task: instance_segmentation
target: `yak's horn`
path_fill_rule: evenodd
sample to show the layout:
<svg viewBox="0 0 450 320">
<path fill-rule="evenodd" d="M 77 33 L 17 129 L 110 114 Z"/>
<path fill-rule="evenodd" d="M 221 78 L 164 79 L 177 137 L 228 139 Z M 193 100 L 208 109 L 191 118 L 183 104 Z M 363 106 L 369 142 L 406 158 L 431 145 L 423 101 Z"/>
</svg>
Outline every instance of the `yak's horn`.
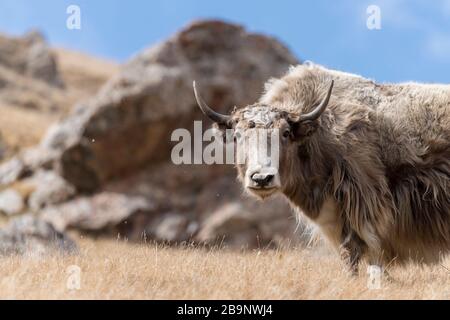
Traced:
<svg viewBox="0 0 450 320">
<path fill-rule="evenodd" d="M 227 125 L 228 127 L 231 117 L 229 116 L 218 113 L 213 110 L 206 104 L 197 91 L 196 87 L 196 83 L 194 80 L 193 84 L 194 92 L 196 100 L 199 106 L 203 113 L 213 121 L 219 124 Z"/>
<path fill-rule="evenodd" d="M 334 80 L 332 80 L 326 96 L 322 101 L 315 109 L 308 113 L 300 116 L 299 121 L 314 120 L 315 120 L 323 113 L 327 106 L 331 95 L 334 83 Z"/>
</svg>

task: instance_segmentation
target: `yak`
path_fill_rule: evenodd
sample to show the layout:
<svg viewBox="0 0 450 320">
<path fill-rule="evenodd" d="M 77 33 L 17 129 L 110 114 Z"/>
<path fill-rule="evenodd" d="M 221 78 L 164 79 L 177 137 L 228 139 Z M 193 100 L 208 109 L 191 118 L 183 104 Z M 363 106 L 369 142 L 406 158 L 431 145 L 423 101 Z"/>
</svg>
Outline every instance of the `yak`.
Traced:
<svg viewBox="0 0 450 320">
<path fill-rule="evenodd" d="M 194 83 L 194 91 L 197 102 L 203 113 L 215 122 L 218 128 L 244 133 L 257 128 L 279 132 L 279 163 L 253 155 L 258 153 L 257 147 L 249 147 L 242 162 L 237 165 L 238 176 L 249 193 L 264 199 L 275 193 L 282 193 L 294 208 L 314 224 L 343 258 L 352 271 L 357 272 L 358 264 L 362 259 L 371 264 L 382 265 L 393 262 L 417 261 L 425 263 L 437 263 L 450 249 L 450 85 L 410 83 L 392 84 L 380 84 L 357 75 L 328 69 L 318 65 L 300 65 L 293 67 L 281 78 L 268 80 L 261 98 L 254 104 L 236 109 L 228 116 L 214 111 L 204 102 Z"/>
</svg>

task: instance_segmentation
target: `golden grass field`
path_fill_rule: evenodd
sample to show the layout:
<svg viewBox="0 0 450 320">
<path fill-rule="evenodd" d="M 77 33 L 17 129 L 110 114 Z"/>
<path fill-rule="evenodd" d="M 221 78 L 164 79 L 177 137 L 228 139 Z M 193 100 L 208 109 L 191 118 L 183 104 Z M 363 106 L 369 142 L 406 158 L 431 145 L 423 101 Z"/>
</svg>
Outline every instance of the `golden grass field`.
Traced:
<svg viewBox="0 0 450 320">
<path fill-rule="evenodd" d="M 234 251 L 187 246 L 175 248 L 145 244 L 140 245 L 110 240 L 92 240 L 80 239 L 80 253 L 72 256 L 22 257 L 0 257 L 0 298 L 5 299 L 450 299 L 450 259 L 444 260 L 442 265 L 428 266 L 409 265 L 405 267 L 395 266 L 389 269 L 392 280 L 381 280 L 381 289 L 369 289 L 367 285 L 368 277 L 363 266 L 361 274 L 353 278 L 343 271 L 342 265 L 336 256 L 321 249 L 299 249 Z M 74 276 L 71 265 L 80 267 L 80 288 L 69 290 L 67 284 L 73 284 L 69 278 Z"/>
</svg>

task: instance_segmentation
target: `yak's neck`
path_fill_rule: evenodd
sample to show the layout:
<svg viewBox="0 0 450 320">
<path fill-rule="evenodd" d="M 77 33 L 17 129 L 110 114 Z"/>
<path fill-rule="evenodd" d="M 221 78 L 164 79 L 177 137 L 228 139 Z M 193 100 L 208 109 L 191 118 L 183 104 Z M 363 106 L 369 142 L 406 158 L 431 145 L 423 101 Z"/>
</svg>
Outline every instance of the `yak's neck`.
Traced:
<svg viewBox="0 0 450 320">
<path fill-rule="evenodd" d="M 325 200 L 332 195 L 332 178 L 333 168 L 338 164 L 339 154 L 339 150 L 323 137 L 313 138 L 303 145 L 300 145 L 298 149 L 298 158 L 293 166 L 291 179 L 285 188 L 284 193 L 288 198 L 293 206 L 298 208 L 310 218 L 314 219 L 318 216 Z M 318 142 L 320 138 L 320 145 Z"/>
</svg>

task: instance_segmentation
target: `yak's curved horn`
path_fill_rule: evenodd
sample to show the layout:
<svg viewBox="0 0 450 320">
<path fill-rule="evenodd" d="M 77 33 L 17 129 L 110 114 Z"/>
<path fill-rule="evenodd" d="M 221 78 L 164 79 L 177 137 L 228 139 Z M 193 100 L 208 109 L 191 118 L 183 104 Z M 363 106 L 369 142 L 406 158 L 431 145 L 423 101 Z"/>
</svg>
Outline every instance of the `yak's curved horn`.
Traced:
<svg viewBox="0 0 450 320">
<path fill-rule="evenodd" d="M 315 120 L 323 113 L 327 106 L 329 102 L 331 95 L 334 83 L 334 80 L 332 80 L 330 86 L 328 90 L 327 96 L 323 99 L 319 106 L 318 106 L 313 110 L 310 112 L 306 114 L 300 115 L 299 120 L 299 121 L 303 121 L 310 120 L 310 121 Z"/>
<path fill-rule="evenodd" d="M 221 124 L 229 126 L 229 121 L 230 123 L 231 116 L 225 115 L 218 113 L 213 110 L 206 104 L 197 91 L 196 84 L 195 80 L 193 83 L 194 92 L 196 100 L 199 106 L 203 113 L 213 121 L 219 124 Z"/>
</svg>

